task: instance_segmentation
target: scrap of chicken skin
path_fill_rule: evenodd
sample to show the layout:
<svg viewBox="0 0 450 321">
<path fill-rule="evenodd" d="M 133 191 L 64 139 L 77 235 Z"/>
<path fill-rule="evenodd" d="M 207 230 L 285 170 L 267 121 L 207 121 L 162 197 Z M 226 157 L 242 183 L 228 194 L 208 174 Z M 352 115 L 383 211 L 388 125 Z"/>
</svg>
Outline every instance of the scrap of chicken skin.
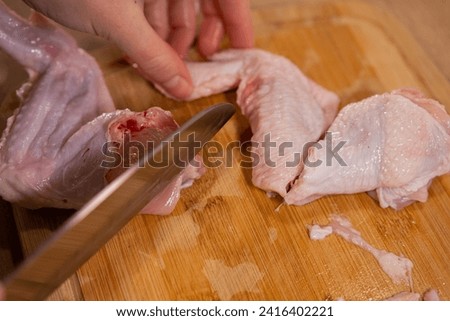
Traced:
<svg viewBox="0 0 450 321">
<path fill-rule="evenodd" d="M 332 147 L 327 148 L 324 140 L 319 142 L 321 149 L 315 147 L 308 150 L 308 159 L 312 164 L 322 162 L 317 166 L 307 166 L 284 199 L 287 204 L 303 205 L 328 194 L 348 194 L 372 191 L 371 195 L 376 197 L 383 208 L 390 207 L 400 209 L 416 201 L 425 202 L 428 197 L 428 188 L 433 178 L 448 173 L 450 169 L 450 117 L 443 106 L 436 101 L 428 98 L 415 89 L 401 89 L 388 93 L 374 96 L 359 102 L 350 104 L 341 110 L 328 131 L 332 133 Z M 331 148 L 335 148 L 339 143 L 344 145 L 336 152 L 342 161 L 335 159 L 327 160 Z"/>
<path fill-rule="evenodd" d="M 133 120 L 140 123 L 143 127 L 148 140 L 154 139 L 153 131 L 168 133 L 179 126 L 172 119 L 171 114 L 158 108 L 152 108 L 142 113 L 137 113 L 126 110 L 116 110 L 103 79 L 102 74 L 94 59 L 80 49 L 70 36 L 48 24 L 43 17 L 35 15 L 31 24 L 16 15 L 0 2 L 0 46 L 27 69 L 30 75 L 30 82 L 21 87 L 18 93 L 22 100 L 22 104 L 8 120 L 0 142 L 0 194 L 4 199 L 28 208 L 50 207 L 67 208 L 79 208 L 109 183 L 105 177 L 110 168 L 101 165 L 105 158 L 103 149 L 107 140 L 111 138 L 112 124 Z M 164 214 L 172 209 L 177 199 L 170 203 L 162 196 L 146 208 L 147 213 Z M 182 180 L 191 180 L 197 177 L 192 172 L 198 173 L 196 168 L 187 173 Z M 172 194 L 178 194 L 182 182 L 171 184 Z"/>
<path fill-rule="evenodd" d="M 200 177 L 205 173 L 206 169 L 203 165 L 201 158 L 198 154 L 192 164 L 188 165 L 188 167 L 172 182 L 161 192 L 146 205 L 140 212 L 144 214 L 149 214 L 166 215 L 172 212 L 179 200 L 181 189 L 186 188 L 192 185 L 194 181 Z"/>
<path fill-rule="evenodd" d="M 429 289 L 424 293 L 423 298 L 424 301 L 439 301 L 442 299 L 440 299 L 438 291 L 435 289 Z"/>
<path fill-rule="evenodd" d="M 253 165 L 252 181 L 255 186 L 270 193 L 275 192 L 282 196 L 286 195 L 291 183 L 300 173 L 303 167 L 303 154 L 304 146 L 311 142 L 317 141 L 335 117 L 339 101 L 337 96 L 309 79 L 300 71 L 296 65 L 284 57 L 257 49 L 229 49 L 211 56 L 209 62 L 186 62 L 194 84 L 194 90 L 189 100 L 222 92 L 237 87 L 237 102 L 244 116 L 248 118 L 253 135 L 251 140 L 254 148 L 252 151 Z"/>
</svg>

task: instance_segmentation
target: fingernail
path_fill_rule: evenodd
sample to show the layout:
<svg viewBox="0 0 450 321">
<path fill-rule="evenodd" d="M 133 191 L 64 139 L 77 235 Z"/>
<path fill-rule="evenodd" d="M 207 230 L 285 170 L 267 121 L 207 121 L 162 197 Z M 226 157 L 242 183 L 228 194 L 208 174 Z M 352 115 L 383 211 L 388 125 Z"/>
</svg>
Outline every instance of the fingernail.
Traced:
<svg viewBox="0 0 450 321">
<path fill-rule="evenodd" d="M 191 84 L 187 80 L 182 77 L 178 75 L 175 76 L 169 80 L 163 83 L 162 86 L 165 90 L 178 98 L 187 98 L 191 93 L 193 89 Z"/>
</svg>

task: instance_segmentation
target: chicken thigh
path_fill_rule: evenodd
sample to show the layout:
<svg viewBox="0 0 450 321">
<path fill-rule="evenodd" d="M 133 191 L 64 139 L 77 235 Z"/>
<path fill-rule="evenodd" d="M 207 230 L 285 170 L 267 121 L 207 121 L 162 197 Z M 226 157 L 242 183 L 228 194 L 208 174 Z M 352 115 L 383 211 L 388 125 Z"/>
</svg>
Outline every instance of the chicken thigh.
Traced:
<svg viewBox="0 0 450 321">
<path fill-rule="evenodd" d="M 428 188 L 433 178 L 450 172 L 450 117 L 443 106 L 414 89 L 401 89 L 388 93 L 374 96 L 349 105 L 342 109 L 329 129 L 332 136 L 332 146 L 324 147 L 327 143 L 323 139 L 317 146 L 309 148 L 308 161 L 316 166 L 306 166 L 285 198 L 287 204 L 302 205 L 329 194 L 347 194 L 372 191 L 371 195 L 377 198 L 382 208 L 391 207 L 399 210 L 415 201 L 425 202 L 428 197 Z M 339 145 L 343 148 L 332 151 Z M 337 155 L 329 155 L 334 151 Z M 339 156 L 333 159 L 329 156 Z"/>
</svg>

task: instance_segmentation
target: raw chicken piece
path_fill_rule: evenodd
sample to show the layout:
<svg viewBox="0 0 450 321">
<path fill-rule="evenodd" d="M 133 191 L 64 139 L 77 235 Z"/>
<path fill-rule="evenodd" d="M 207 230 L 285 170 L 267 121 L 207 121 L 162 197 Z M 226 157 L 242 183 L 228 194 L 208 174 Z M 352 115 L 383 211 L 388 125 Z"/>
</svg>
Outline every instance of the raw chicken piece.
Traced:
<svg viewBox="0 0 450 321">
<path fill-rule="evenodd" d="M 344 145 L 336 154 L 346 163 L 339 162 L 335 159 L 331 162 L 325 161 L 330 155 L 330 148 L 310 148 L 308 158 L 312 162 L 322 162 L 318 167 L 306 167 L 284 199 L 287 204 L 303 205 L 328 194 L 348 194 L 369 191 L 378 199 L 381 207 L 385 208 L 389 206 L 395 209 L 400 209 L 416 201 L 426 202 L 428 195 L 428 188 L 433 178 L 448 173 L 450 169 L 450 117 L 443 106 L 431 99 L 425 97 L 416 89 L 402 89 L 371 97 L 343 108 L 329 129 L 332 134 L 333 146 Z M 322 140 L 318 143 L 323 147 L 326 141 Z"/>
<path fill-rule="evenodd" d="M 252 153 L 253 159 L 253 169 L 252 180 L 254 185 L 268 192 L 275 192 L 282 196 L 286 195 L 291 183 L 300 173 L 303 167 L 303 151 L 306 144 L 317 141 L 335 117 L 339 100 L 335 94 L 323 88 L 308 78 L 291 62 L 286 58 L 257 49 L 230 49 L 212 56 L 210 62 L 187 62 L 194 84 L 194 90 L 190 100 L 226 91 L 237 86 L 237 103 L 240 107 L 242 112 L 249 120 L 253 134 L 252 141 L 255 147 Z"/>
<path fill-rule="evenodd" d="M 424 293 L 423 298 L 424 301 L 440 301 L 440 299 L 438 291 L 435 289 L 429 289 Z"/>
<path fill-rule="evenodd" d="M 139 114 L 128 110 L 116 110 L 95 60 L 78 47 L 73 39 L 62 31 L 51 26 L 40 16 L 34 14 L 32 25 L 13 13 L 0 1 L 0 47 L 25 67 L 30 75 L 30 82 L 22 86 L 18 93 L 22 100 L 22 104 L 9 119 L 0 141 L 0 194 L 6 200 L 31 208 L 44 207 L 79 208 L 104 187 L 111 180 L 121 173 L 123 163 L 117 164 L 119 170 L 101 166 L 102 161 L 109 161 L 104 149 L 106 143 L 114 141 L 118 147 L 124 144 L 124 134 L 129 134 L 133 140 L 158 142 L 178 127 L 171 114 L 155 106 Z M 200 175 L 200 169 L 192 168 L 173 183 L 146 207 L 146 213 L 163 214 L 170 212 L 178 199 L 181 183 L 186 180 L 190 181 Z M 131 158 L 131 165 L 135 160 L 126 148 L 121 159 Z"/>
<path fill-rule="evenodd" d="M 412 289 L 412 278 L 411 278 L 413 263 L 407 258 L 399 256 L 387 251 L 375 248 L 365 241 L 362 237 L 360 232 L 354 228 L 349 220 L 342 216 L 336 215 L 332 215 L 329 224 L 323 226 L 321 225 L 313 225 L 308 227 L 310 239 L 315 240 L 321 240 L 334 233 L 340 236 L 346 240 L 358 246 L 372 254 L 376 259 L 383 270 L 395 283 L 408 283 Z"/>
</svg>

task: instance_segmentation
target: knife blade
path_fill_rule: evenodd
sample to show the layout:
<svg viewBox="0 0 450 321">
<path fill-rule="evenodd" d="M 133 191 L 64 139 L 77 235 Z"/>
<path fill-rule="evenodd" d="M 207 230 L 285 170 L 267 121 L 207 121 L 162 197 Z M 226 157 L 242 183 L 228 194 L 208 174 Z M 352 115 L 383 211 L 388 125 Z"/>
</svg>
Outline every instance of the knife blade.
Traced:
<svg viewBox="0 0 450 321">
<path fill-rule="evenodd" d="M 155 148 L 140 159 L 138 163 L 128 169 L 108 185 L 91 200 L 71 217 L 45 242 L 10 275 L 4 280 L 5 300 L 43 300 L 50 294 L 72 274 L 124 226 L 153 198 L 178 176 L 201 149 L 231 117 L 235 111 L 235 107 L 228 103 L 222 103 L 210 107 L 202 111 L 190 119 Z"/>
</svg>

